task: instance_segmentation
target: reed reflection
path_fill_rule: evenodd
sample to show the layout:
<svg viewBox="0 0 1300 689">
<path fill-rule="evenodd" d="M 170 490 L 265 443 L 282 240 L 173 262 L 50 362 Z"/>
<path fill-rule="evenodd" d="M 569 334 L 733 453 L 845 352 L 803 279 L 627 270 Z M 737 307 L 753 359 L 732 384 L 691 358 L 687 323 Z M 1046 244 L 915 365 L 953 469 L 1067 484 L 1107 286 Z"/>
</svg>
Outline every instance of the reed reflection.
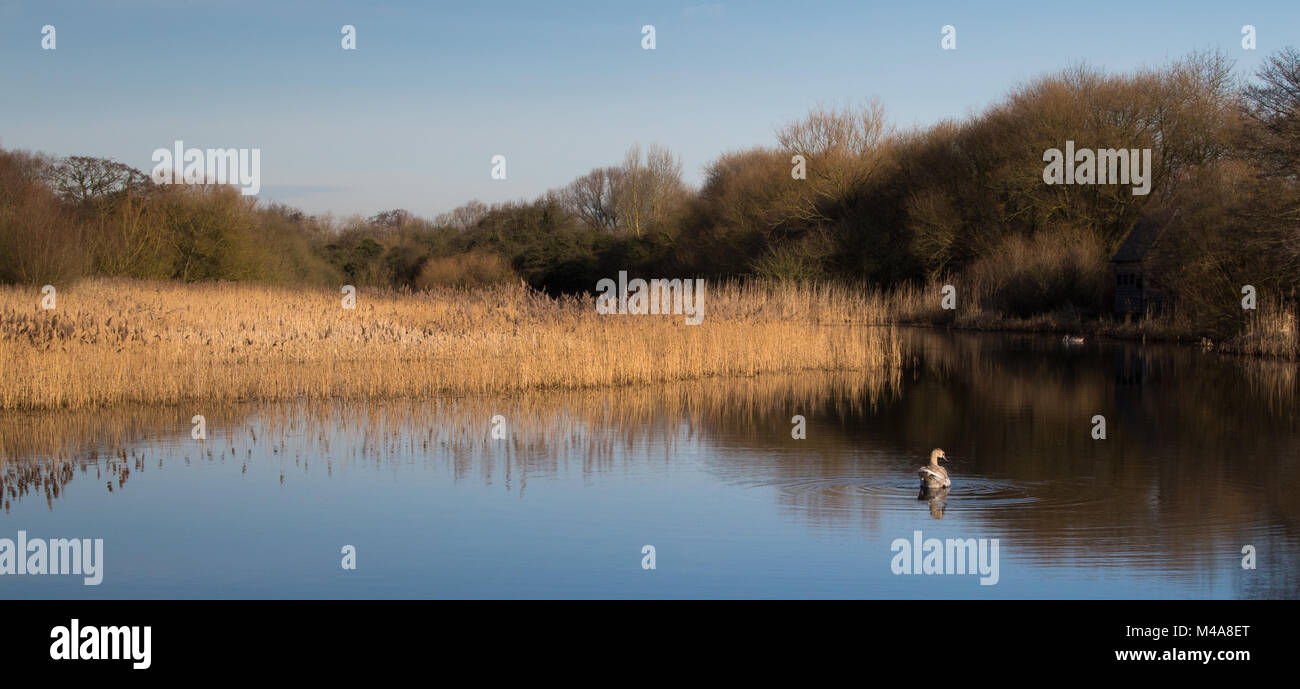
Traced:
<svg viewBox="0 0 1300 689">
<path fill-rule="evenodd" d="M 1232 568 L 1244 543 L 1267 553 L 1267 568 L 1236 593 L 1256 597 L 1293 597 L 1300 564 L 1298 380 L 1295 366 L 1180 348 L 1098 342 L 1066 347 L 1054 336 L 961 334 L 922 329 L 901 331 L 906 366 L 878 374 L 821 372 L 585 391 L 538 393 L 503 399 L 462 398 L 219 407 L 206 411 L 209 439 L 201 444 L 189 438 L 191 410 L 147 408 L 0 417 L 0 491 L 6 506 L 43 495 L 50 509 L 66 499 L 71 485 L 92 480 L 118 492 L 134 490 L 130 476 L 202 461 L 275 466 L 282 482 L 316 470 L 344 482 L 351 473 L 407 465 L 445 473 L 452 482 L 498 486 L 525 501 L 530 480 L 590 483 L 599 477 L 652 477 L 665 468 L 697 469 L 712 482 L 776 504 L 790 520 L 822 533 L 888 541 L 900 527 L 935 523 L 1004 537 L 1008 556 L 1025 565 L 1048 568 L 1118 568 L 1189 579 Z M 937 445 L 948 449 L 953 486 L 918 496 L 915 467 Z M 1093 440 L 1089 420 L 1098 413 L 1107 417 L 1108 438 Z M 492 418 L 499 415 L 507 421 L 505 439 L 491 437 Z M 793 415 L 807 419 L 806 439 L 791 436 Z M 681 529 L 709 529 L 709 524 L 679 524 Z"/>
</svg>

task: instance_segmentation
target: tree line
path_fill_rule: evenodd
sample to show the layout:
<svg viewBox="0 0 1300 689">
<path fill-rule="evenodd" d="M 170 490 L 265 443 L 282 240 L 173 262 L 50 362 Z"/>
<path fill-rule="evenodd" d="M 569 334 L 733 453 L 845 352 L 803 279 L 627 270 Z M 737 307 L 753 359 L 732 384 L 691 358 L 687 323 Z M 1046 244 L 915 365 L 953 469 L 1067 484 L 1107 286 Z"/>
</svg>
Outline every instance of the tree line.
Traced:
<svg viewBox="0 0 1300 689">
<path fill-rule="evenodd" d="M 820 108 L 776 130 L 774 143 L 722 154 L 707 166 L 698 189 L 683 183 L 681 160 L 662 146 L 632 147 L 618 164 L 597 169 L 535 199 L 493 204 L 474 201 L 431 219 L 394 209 L 365 219 L 312 216 L 282 205 L 256 203 L 229 188 L 206 185 L 154 185 L 143 173 L 111 160 L 0 151 L 0 281 L 44 284 L 91 274 L 194 281 L 219 279 L 330 285 L 345 283 L 415 289 L 521 280 L 549 292 L 590 292 L 599 279 L 627 269 L 632 275 L 835 282 L 882 288 L 944 280 L 958 285 L 987 309 L 1013 316 L 1066 312 L 1090 316 L 1106 313 L 1114 290 L 1108 260 L 1139 220 L 1158 222 L 1161 232 L 1146 269 L 1173 306 L 1214 332 L 1240 328 L 1244 316 L 1230 296 L 1247 283 L 1294 306 L 1300 273 L 1300 53 L 1289 47 L 1269 57 L 1256 73 L 1242 77 L 1222 53 L 1195 53 L 1160 67 L 1118 75 L 1081 65 L 1031 80 L 978 114 L 901 132 L 890 126 L 878 101 Z M 1152 193 L 1137 196 L 1125 185 L 1045 185 L 1043 154 L 1068 142 L 1096 149 L 1152 149 Z"/>
</svg>

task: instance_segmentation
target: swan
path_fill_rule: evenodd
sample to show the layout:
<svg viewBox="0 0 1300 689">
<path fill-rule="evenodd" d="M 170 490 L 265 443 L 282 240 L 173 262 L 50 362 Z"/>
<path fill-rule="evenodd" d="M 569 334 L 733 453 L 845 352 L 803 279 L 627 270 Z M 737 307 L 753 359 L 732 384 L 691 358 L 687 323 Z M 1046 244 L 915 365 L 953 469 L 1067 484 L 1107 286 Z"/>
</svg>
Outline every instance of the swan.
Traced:
<svg viewBox="0 0 1300 689">
<path fill-rule="evenodd" d="M 945 468 L 939 466 L 939 460 L 947 460 L 944 450 L 936 448 L 931 452 L 929 465 L 921 467 L 918 472 L 921 482 L 922 491 L 944 489 L 951 486 L 951 481 Z"/>
</svg>

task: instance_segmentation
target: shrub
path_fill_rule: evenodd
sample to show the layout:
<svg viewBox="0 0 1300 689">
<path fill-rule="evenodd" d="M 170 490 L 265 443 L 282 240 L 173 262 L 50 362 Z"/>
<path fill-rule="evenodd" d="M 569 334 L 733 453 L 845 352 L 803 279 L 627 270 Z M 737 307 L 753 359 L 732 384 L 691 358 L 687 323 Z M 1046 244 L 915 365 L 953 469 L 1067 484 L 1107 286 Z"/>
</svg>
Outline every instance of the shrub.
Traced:
<svg viewBox="0 0 1300 689">
<path fill-rule="evenodd" d="M 430 258 L 424 263 L 415 282 L 415 288 L 425 290 L 437 287 L 478 287 L 496 284 L 513 283 L 519 279 L 506 260 L 494 253 L 478 250 L 461 255 Z"/>
<path fill-rule="evenodd" d="M 41 180 L 50 168 L 50 162 L 46 157 L 20 152 L 0 151 L 0 281 L 33 284 L 54 283 L 78 277 L 89 268 L 89 262 L 83 249 L 84 238 L 80 228 L 52 191 Z"/>
</svg>

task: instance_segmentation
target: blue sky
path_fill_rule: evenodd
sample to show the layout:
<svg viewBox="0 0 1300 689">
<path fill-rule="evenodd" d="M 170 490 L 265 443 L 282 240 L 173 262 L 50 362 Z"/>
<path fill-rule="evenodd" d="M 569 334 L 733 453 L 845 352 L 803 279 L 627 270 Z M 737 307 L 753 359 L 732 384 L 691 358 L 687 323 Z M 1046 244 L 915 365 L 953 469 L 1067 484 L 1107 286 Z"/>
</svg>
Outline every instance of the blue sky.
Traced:
<svg viewBox="0 0 1300 689">
<path fill-rule="evenodd" d="M 630 144 L 665 144 L 682 157 L 688 182 L 697 183 L 705 166 L 723 151 L 773 143 L 773 130 L 819 103 L 838 104 L 879 96 L 896 126 L 909 127 L 977 112 L 1026 79 L 1083 61 L 1117 71 L 1161 64 L 1196 49 L 1222 48 L 1245 74 L 1276 48 L 1300 44 L 1300 1 L 1051 3 L 1039 2 L 629 2 L 617 1 L 449 3 L 437 2 L 116 1 L 84 2 L 0 2 L 0 145 L 11 148 L 111 157 L 148 171 L 152 152 L 180 138 L 188 148 L 261 148 L 262 198 L 281 200 L 311 212 L 372 214 L 395 206 L 431 216 L 475 197 L 489 202 L 532 197 L 596 167 L 617 162 Z M 949 23 L 957 28 L 957 51 L 942 51 L 940 28 Z M 357 51 L 343 51 L 340 30 L 347 23 L 357 28 Z M 491 157 L 507 156 L 508 180 L 490 179 Z M 1241 49 L 1242 25 L 1256 26 L 1258 50 Z M 56 26 L 57 49 L 41 50 L 41 26 Z M 656 26 L 656 50 L 641 49 L 641 26 Z"/>
</svg>

